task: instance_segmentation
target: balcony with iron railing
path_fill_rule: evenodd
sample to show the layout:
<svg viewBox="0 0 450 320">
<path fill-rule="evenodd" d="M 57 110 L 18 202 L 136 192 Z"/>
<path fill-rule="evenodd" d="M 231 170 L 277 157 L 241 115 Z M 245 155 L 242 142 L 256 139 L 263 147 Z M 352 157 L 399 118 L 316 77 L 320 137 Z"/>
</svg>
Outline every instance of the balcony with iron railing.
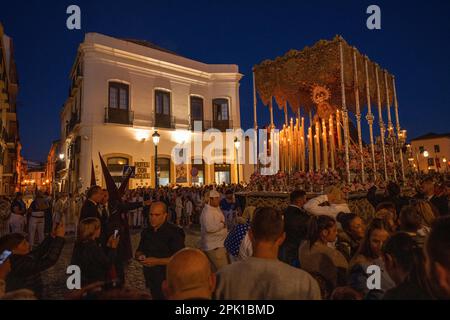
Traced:
<svg viewBox="0 0 450 320">
<path fill-rule="evenodd" d="M 189 126 L 189 130 L 192 131 L 196 131 L 194 130 L 201 131 L 205 131 L 207 127 L 211 128 L 211 121 L 199 119 L 190 119 Z"/>
<path fill-rule="evenodd" d="M 200 131 L 205 131 L 211 129 L 216 129 L 222 132 L 224 132 L 228 129 L 232 129 L 233 128 L 233 124 L 232 120 L 191 120 L 189 124 L 189 130 L 194 131 L 196 124 L 202 130 Z"/>
<path fill-rule="evenodd" d="M 2 124 L 1 133 L 1 137 L 3 141 L 7 142 L 9 138 L 8 135 L 7 131 L 3 126 Z"/>
<path fill-rule="evenodd" d="M 233 120 L 190 120 L 187 118 L 181 117 L 177 117 L 170 115 L 151 113 L 150 114 L 144 113 L 134 113 L 134 111 L 123 109 L 111 108 L 105 107 L 105 114 L 104 123 L 111 123 L 127 125 L 135 125 L 139 126 L 171 129 L 182 128 L 194 131 L 195 122 L 199 122 L 201 131 L 205 131 L 213 128 L 225 133 L 226 129 L 233 129 Z"/>
<path fill-rule="evenodd" d="M 133 125 L 134 117 L 134 112 L 130 110 L 124 109 L 113 108 L 105 107 L 104 122 L 107 123 L 111 123 L 127 125 Z"/>
<path fill-rule="evenodd" d="M 80 115 L 76 112 L 72 112 L 71 115 L 70 119 L 66 122 L 66 135 L 69 135 L 74 129 L 76 125 L 80 123 L 81 119 L 80 120 Z"/>
<path fill-rule="evenodd" d="M 153 116 L 153 120 L 151 122 L 153 127 L 158 128 L 176 129 L 177 128 L 188 128 L 189 126 L 189 120 L 185 118 L 177 117 L 170 115 L 161 114 L 153 113 L 152 116 Z"/>
<path fill-rule="evenodd" d="M 232 129 L 233 127 L 233 125 L 232 120 L 213 120 L 212 123 L 212 127 L 206 129 L 210 129 L 213 128 L 218 130 L 222 132 L 224 132 L 228 129 Z"/>
<path fill-rule="evenodd" d="M 11 134 L 7 134 L 6 139 L 7 144 L 16 144 L 17 140 L 17 135 L 15 134 L 9 133 Z"/>
<path fill-rule="evenodd" d="M 66 161 L 62 160 L 58 160 L 56 161 L 55 170 L 57 172 L 61 171 L 65 169 L 66 169 Z"/>
</svg>

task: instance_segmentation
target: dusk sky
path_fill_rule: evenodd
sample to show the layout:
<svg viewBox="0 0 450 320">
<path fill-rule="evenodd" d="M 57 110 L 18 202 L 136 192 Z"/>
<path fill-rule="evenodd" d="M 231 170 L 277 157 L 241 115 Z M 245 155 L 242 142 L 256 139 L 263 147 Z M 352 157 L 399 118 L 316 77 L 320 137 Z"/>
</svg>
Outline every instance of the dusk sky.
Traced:
<svg viewBox="0 0 450 320">
<path fill-rule="evenodd" d="M 409 139 L 430 132 L 442 133 L 450 131 L 450 40 L 449 1 L 423 1 L 419 3 L 407 1 L 267 1 L 228 0 L 224 1 L 30 1 L 16 0 L 1 4 L 0 17 L 6 33 L 13 38 L 20 85 L 18 101 L 20 132 L 24 157 L 29 160 L 45 161 L 52 141 L 58 139 L 60 134 L 60 110 L 68 95 L 69 73 L 79 45 L 87 32 L 96 32 L 117 37 L 146 40 L 190 58 L 207 63 L 237 64 L 244 77 L 241 82 L 240 95 L 242 128 L 249 128 L 253 125 L 252 66 L 266 59 L 272 59 L 285 53 L 290 49 L 301 49 L 321 39 L 330 39 L 340 33 L 347 41 L 396 76 L 401 126 L 408 130 Z M 82 15 L 81 30 L 72 31 L 66 28 L 66 9 L 71 3 L 80 6 Z M 375 3 L 381 7 L 381 30 L 366 29 L 366 7 Z M 269 122 L 269 111 L 258 101 L 258 121 L 260 125 Z M 276 110 L 276 123 L 282 124 L 283 112 Z"/>
</svg>

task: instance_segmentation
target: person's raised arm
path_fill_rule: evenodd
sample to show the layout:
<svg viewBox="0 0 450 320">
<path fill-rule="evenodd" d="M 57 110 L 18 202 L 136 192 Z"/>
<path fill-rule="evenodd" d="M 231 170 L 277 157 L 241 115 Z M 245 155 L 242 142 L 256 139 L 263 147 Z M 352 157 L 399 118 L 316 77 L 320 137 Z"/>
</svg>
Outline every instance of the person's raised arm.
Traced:
<svg viewBox="0 0 450 320">
<path fill-rule="evenodd" d="M 328 196 L 326 195 L 322 195 L 311 199 L 303 206 L 305 210 L 314 215 L 325 215 L 330 216 L 334 218 L 336 218 L 337 213 L 335 208 L 331 206 L 321 206 L 323 203 L 328 201 Z"/>
<path fill-rule="evenodd" d="M 57 261 L 60 255 L 64 245 L 65 241 L 64 237 L 65 233 L 64 223 L 60 223 L 55 229 L 54 235 L 50 236 L 43 245 L 37 248 L 38 252 L 36 253 L 34 249 L 27 258 L 26 262 L 17 264 L 15 267 L 15 271 L 19 275 L 26 276 L 33 275 L 40 272 L 44 271 L 53 266 Z"/>
</svg>

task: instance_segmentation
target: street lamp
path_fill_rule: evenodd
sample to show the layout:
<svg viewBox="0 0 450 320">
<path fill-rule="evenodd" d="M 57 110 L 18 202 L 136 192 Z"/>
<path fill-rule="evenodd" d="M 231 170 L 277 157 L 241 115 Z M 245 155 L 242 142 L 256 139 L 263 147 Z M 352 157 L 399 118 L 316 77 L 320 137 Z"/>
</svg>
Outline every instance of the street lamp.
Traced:
<svg viewBox="0 0 450 320">
<path fill-rule="evenodd" d="M 235 137 L 234 142 L 234 146 L 236 150 L 236 158 L 237 174 L 237 179 L 238 185 L 240 181 L 239 166 L 238 156 L 239 154 L 240 142 L 237 137 Z"/>
<path fill-rule="evenodd" d="M 429 151 L 428 153 L 428 151 L 425 151 L 424 150 L 423 155 L 426 160 L 426 162 L 428 173 L 430 169 L 430 167 L 428 164 Z"/>
<path fill-rule="evenodd" d="M 64 160 L 65 155 L 63 154 L 65 153 L 60 153 L 59 156 L 59 158 L 61 161 Z"/>
<path fill-rule="evenodd" d="M 448 172 L 448 165 L 447 160 L 444 156 L 443 161 L 445 164 L 446 172 Z"/>
<path fill-rule="evenodd" d="M 160 139 L 160 134 L 156 131 L 155 131 L 152 136 L 153 143 L 155 147 L 155 165 L 154 169 L 155 179 L 155 189 L 158 189 L 158 183 L 157 168 L 158 164 L 157 163 L 157 147 L 159 143 Z"/>
</svg>

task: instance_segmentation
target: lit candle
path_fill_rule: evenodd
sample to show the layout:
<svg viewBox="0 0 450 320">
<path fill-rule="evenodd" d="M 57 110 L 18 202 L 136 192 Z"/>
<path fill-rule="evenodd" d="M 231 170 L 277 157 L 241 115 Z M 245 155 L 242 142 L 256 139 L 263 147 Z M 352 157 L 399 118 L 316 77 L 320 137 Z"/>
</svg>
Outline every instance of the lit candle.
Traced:
<svg viewBox="0 0 450 320">
<path fill-rule="evenodd" d="M 320 171 L 320 132 L 320 126 L 318 121 L 316 121 L 315 127 L 316 131 L 315 135 L 316 149 L 316 171 Z"/>
<path fill-rule="evenodd" d="M 302 167 L 301 165 L 302 171 L 304 171 L 306 170 L 305 165 L 306 151 L 305 147 L 305 143 L 304 136 L 305 138 L 304 125 L 304 117 L 302 117 L 301 130 L 300 135 L 301 133 L 301 149 Z"/>
<path fill-rule="evenodd" d="M 322 119 L 322 129 L 323 147 L 323 154 L 324 166 L 324 170 L 327 171 L 328 169 L 328 150 L 327 139 L 327 135 L 326 124 L 324 119 Z"/>
<path fill-rule="evenodd" d="M 335 166 L 335 142 L 334 138 L 333 121 L 333 117 L 334 116 L 330 115 L 329 124 L 330 146 L 331 150 L 330 154 L 331 162 L 331 168 L 334 172 Z"/>
<path fill-rule="evenodd" d="M 338 141 L 338 149 L 341 150 L 342 148 L 342 143 L 341 130 L 341 126 L 340 113 L 338 109 L 336 112 L 336 126 Z"/>
<path fill-rule="evenodd" d="M 281 143 L 281 153 L 280 151 L 281 157 L 281 171 L 285 171 L 285 125 L 283 125 L 283 129 L 281 130 L 280 135 L 282 136 Z"/>
<path fill-rule="evenodd" d="M 312 135 L 312 131 L 311 124 L 308 129 L 308 136 L 307 134 L 308 141 L 308 145 L 309 167 L 309 171 L 312 172 L 313 170 L 313 148 Z"/>
<path fill-rule="evenodd" d="M 301 170 L 301 166 L 300 165 L 301 162 L 300 158 L 301 150 L 300 140 L 301 142 L 300 129 L 300 123 L 297 116 L 297 118 L 295 126 L 295 129 L 294 136 L 296 140 L 295 141 L 295 150 L 296 170 L 299 171 Z"/>
<path fill-rule="evenodd" d="M 295 147 L 294 138 L 294 120 L 292 117 L 289 126 L 289 138 L 288 142 L 289 154 L 289 173 L 291 173 L 294 165 L 293 164 L 294 157 L 295 155 L 294 151 Z"/>
</svg>

